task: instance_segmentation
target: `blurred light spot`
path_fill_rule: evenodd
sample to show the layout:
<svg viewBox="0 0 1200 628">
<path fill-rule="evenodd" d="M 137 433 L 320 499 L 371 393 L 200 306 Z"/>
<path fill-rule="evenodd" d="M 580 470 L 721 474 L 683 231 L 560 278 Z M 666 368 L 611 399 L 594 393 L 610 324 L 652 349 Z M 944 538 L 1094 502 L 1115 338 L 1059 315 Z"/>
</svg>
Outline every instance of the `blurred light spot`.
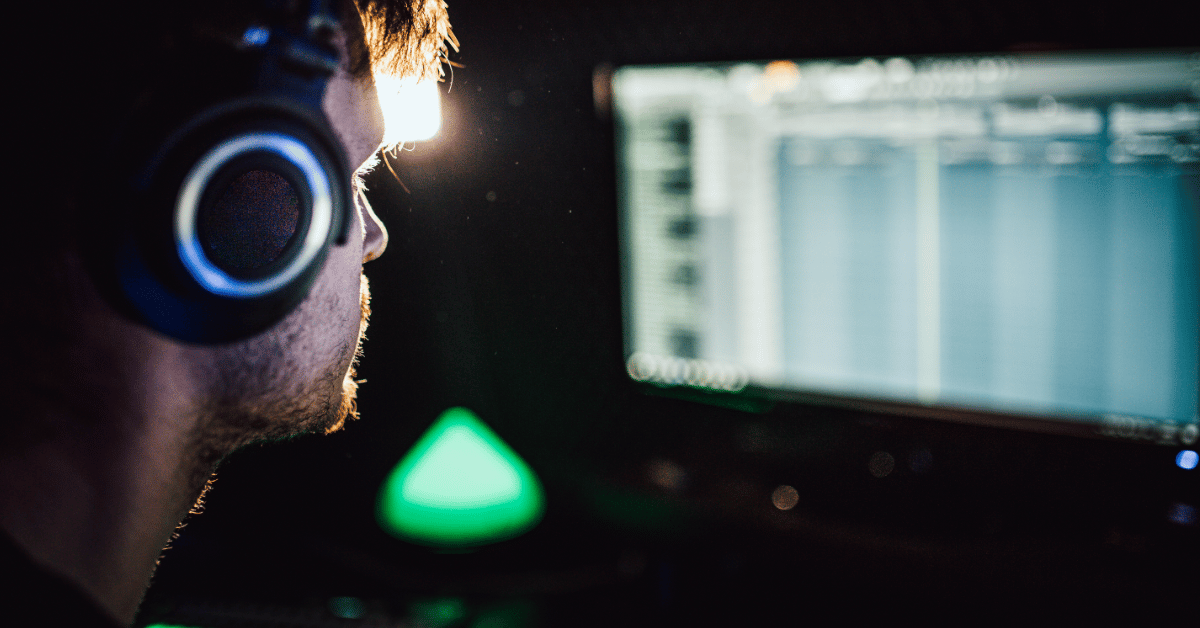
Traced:
<svg viewBox="0 0 1200 628">
<path fill-rule="evenodd" d="M 344 619 L 358 619 L 363 617 L 366 613 L 366 607 L 363 601 L 356 597 L 350 597 L 334 597 L 329 600 L 328 607 L 331 613 L 337 617 Z"/>
<path fill-rule="evenodd" d="M 744 63 L 737 66 L 730 70 L 727 76 L 728 85 L 732 91 L 748 94 L 761 84 L 761 71 L 759 67 L 753 64 Z"/>
<path fill-rule="evenodd" d="M 875 452 L 871 457 L 868 463 L 868 470 L 874 477 L 881 478 L 885 477 L 893 471 L 895 466 L 895 461 L 893 456 L 887 452 Z"/>
<path fill-rule="evenodd" d="M 1200 461 L 1200 454 L 1193 450 L 1181 450 L 1176 457 L 1176 463 L 1178 467 L 1188 470 L 1195 469 Z"/>
<path fill-rule="evenodd" d="M 497 198 L 497 194 L 493 191 L 488 191 L 485 196 L 486 200 L 490 202 L 494 202 Z"/>
<path fill-rule="evenodd" d="M 377 521 L 383 530 L 399 538 L 424 545 L 446 548 L 470 547 L 514 537 L 530 529 L 540 520 L 544 510 L 544 495 L 540 482 L 524 460 L 472 412 L 464 408 L 450 408 L 440 417 L 401 460 L 385 481 L 377 501 Z"/>
<path fill-rule="evenodd" d="M 894 84 L 898 84 L 907 82 L 913 78 L 915 74 L 915 69 L 912 63 L 907 59 L 897 57 L 886 60 L 883 65 L 884 71 L 887 81 Z"/>
<path fill-rule="evenodd" d="M 768 63 L 764 70 L 763 80 L 772 92 L 776 93 L 790 91 L 794 89 L 799 84 L 801 76 L 799 68 L 793 61 L 779 60 Z"/>
<path fill-rule="evenodd" d="M 976 75 L 978 80 L 983 83 L 992 83 L 998 80 L 1000 76 L 1000 67 L 995 59 L 987 58 L 978 61 Z"/>
<path fill-rule="evenodd" d="M 436 80 L 426 80 L 420 81 L 411 77 L 402 78 L 390 75 L 378 74 L 375 78 L 377 93 L 385 124 L 384 144 L 388 146 L 410 141 L 428 140 L 438 133 L 441 126 L 440 96 Z"/>
<path fill-rule="evenodd" d="M 612 64 L 602 63 L 593 72 L 593 101 L 596 113 L 602 117 L 608 117 L 612 109 L 613 69 Z"/>
<path fill-rule="evenodd" d="M 1168 519 L 1174 523 L 1187 526 L 1195 525 L 1197 521 L 1197 508 L 1193 505 L 1181 503 L 1173 503 L 1168 512 Z"/>
<path fill-rule="evenodd" d="M 747 386 L 749 382 L 748 374 L 745 369 L 737 365 L 678 357 L 661 357 L 640 352 L 632 355 L 626 363 L 627 372 L 633 380 L 665 385 L 681 385 L 734 392 L 738 392 Z"/>
<path fill-rule="evenodd" d="M 883 78 L 883 72 L 879 64 L 872 59 L 866 59 L 853 66 L 843 66 L 837 67 L 824 76 L 821 85 L 824 94 L 827 100 L 834 103 L 843 103 L 856 102 L 866 99 L 870 91 Z"/>
<path fill-rule="evenodd" d="M 247 46 L 254 47 L 261 47 L 268 43 L 270 36 L 270 32 L 268 28 L 261 26 L 250 26 L 243 34 L 242 39 L 242 43 Z"/>
<path fill-rule="evenodd" d="M 518 107 L 524 104 L 525 100 L 525 93 L 521 90 L 511 90 L 507 96 L 507 100 L 511 107 Z"/>
<path fill-rule="evenodd" d="M 678 465 L 670 461 L 662 459 L 655 459 L 648 463 L 647 470 L 650 481 L 663 489 L 674 491 L 683 488 L 686 482 L 686 471 Z"/>
<path fill-rule="evenodd" d="M 792 509 L 798 504 L 799 498 L 798 492 L 794 487 L 787 485 L 781 485 L 774 490 L 771 497 L 773 505 L 778 509 L 784 511 Z"/>
<path fill-rule="evenodd" d="M 1179 438 L 1180 442 L 1186 445 L 1190 445 L 1194 443 L 1200 435 L 1200 425 L 1193 423 L 1184 426 L 1179 432 Z"/>
<path fill-rule="evenodd" d="M 883 70 L 883 66 L 876 59 L 870 58 L 865 58 L 858 63 L 855 67 L 861 73 L 874 77 L 876 82 L 882 76 Z"/>
</svg>

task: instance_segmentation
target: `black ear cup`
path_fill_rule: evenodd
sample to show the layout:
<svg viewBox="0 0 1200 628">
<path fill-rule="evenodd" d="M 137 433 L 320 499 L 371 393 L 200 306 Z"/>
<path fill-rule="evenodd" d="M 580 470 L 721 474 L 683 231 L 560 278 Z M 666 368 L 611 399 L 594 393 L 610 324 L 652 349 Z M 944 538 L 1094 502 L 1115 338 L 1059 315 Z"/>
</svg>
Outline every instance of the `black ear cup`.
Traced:
<svg viewBox="0 0 1200 628">
<path fill-rule="evenodd" d="M 120 310 L 158 331 L 186 342 L 211 344 L 238 340 L 259 333 L 281 320 L 305 298 L 322 267 L 330 247 L 345 242 L 353 212 L 349 174 L 343 150 L 321 108 L 326 82 L 337 65 L 337 54 L 310 31 L 280 28 L 259 28 L 252 49 L 204 47 L 183 54 L 173 70 L 180 80 L 168 81 L 149 95 L 115 142 L 115 164 L 106 178 L 102 209 L 87 220 L 90 232 L 82 234 L 92 253 L 98 283 Z M 304 24 L 330 24 L 311 16 Z"/>
<path fill-rule="evenodd" d="M 114 279 L 128 309 L 140 320 L 162 333 L 194 343 L 220 343 L 247 337 L 272 326 L 304 299 L 321 269 L 329 249 L 347 229 L 351 200 L 341 146 L 321 138 L 307 125 L 257 106 L 250 115 L 237 115 L 233 124 L 223 121 L 197 128 L 166 153 L 143 196 L 144 202 L 128 233 L 117 235 Z"/>
</svg>

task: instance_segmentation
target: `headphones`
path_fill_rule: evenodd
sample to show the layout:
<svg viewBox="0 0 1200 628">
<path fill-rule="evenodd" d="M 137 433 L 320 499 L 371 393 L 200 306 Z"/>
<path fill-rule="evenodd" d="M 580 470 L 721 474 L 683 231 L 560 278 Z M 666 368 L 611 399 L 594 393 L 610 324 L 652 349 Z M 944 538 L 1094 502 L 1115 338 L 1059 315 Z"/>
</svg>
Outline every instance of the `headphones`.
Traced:
<svg viewBox="0 0 1200 628">
<path fill-rule="evenodd" d="M 121 312 L 166 335 L 191 343 L 217 344 L 249 337 L 276 324 L 306 297 L 332 245 L 346 243 L 353 209 L 346 156 L 321 107 L 326 85 L 340 63 L 330 37 L 339 24 L 323 1 L 310 1 L 304 11 L 287 11 L 285 3 L 267 1 L 271 24 L 249 26 L 239 41 L 197 41 L 164 56 L 158 71 L 162 78 L 152 90 L 142 92 L 114 141 L 114 165 L 103 178 L 109 206 L 85 216 L 86 236 L 100 288 Z"/>
</svg>

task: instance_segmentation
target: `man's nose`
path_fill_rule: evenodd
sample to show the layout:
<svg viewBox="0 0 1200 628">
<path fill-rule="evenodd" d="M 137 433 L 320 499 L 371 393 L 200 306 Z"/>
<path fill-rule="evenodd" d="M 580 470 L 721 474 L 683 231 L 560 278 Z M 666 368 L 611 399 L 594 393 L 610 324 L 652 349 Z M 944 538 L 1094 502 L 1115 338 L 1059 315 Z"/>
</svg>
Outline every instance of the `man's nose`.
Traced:
<svg viewBox="0 0 1200 628">
<path fill-rule="evenodd" d="M 388 234 L 385 226 L 375 213 L 366 198 L 360 191 L 357 201 L 360 216 L 364 224 L 363 259 L 364 264 L 381 256 L 387 247 L 388 239 Z"/>
</svg>

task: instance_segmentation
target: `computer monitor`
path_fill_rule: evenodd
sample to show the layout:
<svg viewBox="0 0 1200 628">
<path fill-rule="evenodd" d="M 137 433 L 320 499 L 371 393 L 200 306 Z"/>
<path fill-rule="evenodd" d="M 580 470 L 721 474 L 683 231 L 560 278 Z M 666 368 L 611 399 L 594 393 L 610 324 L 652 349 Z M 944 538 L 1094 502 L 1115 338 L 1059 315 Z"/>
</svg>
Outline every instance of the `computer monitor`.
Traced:
<svg viewBox="0 0 1200 628">
<path fill-rule="evenodd" d="M 1200 52 L 1158 51 L 875 58 L 621 67 L 613 73 L 613 107 L 617 129 L 627 372 L 647 385 L 754 398 L 787 399 L 1039 431 L 1187 445 L 1197 442 L 1200 362 L 1200 260 L 1197 243 L 1200 202 Z"/>
</svg>

